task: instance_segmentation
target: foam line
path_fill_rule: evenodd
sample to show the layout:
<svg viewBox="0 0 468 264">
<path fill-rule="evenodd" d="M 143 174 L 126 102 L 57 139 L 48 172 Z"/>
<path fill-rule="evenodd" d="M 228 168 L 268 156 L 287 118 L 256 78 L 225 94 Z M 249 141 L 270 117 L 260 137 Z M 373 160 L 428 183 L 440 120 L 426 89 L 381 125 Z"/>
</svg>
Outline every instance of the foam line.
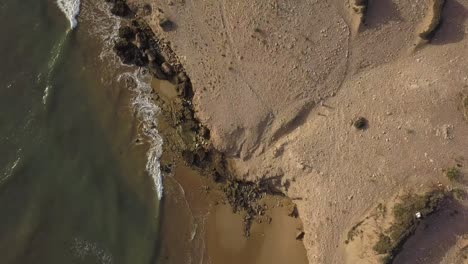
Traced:
<svg viewBox="0 0 468 264">
<path fill-rule="evenodd" d="M 57 4 L 59 8 L 65 15 L 69 21 L 70 23 L 70 28 L 73 29 L 77 26 L 78 22 L 77 21 L 77 17 L 79 13 L 80 9 L 80 1 L 78 0 L 57 0 Z"/>
</svg>

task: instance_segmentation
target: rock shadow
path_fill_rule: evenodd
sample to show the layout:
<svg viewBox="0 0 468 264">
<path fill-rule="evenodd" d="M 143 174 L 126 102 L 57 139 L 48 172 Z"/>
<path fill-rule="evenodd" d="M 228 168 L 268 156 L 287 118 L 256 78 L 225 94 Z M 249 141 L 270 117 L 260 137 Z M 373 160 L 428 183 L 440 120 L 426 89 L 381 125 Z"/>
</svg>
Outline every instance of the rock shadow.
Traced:
<svg viewBox="0 0 468 264">
<path fill-rule="evenodd" d="M 441 45 L 459 42 L 464 39 L 465 35 L 465 30 L 464 25 L 468 17 L 468 10 L 457 0 L 447 0 L 445 4 L 444 9 L 442 13 L 442 19 L 441 23 L 439 27 L 435 33 L 433 39 L 431 40 L 431 44 L 436 45 Z"/>
<path fill-rule="evenodd" d="M 468 208 L 453 199 L 442 203 L 442 209 L 438 212 L 424 220 L 417 229 L 414 235 L 407 240 L 403 247 L 401 252 L 394 259 L 393 263 L 404 264 L 439 264 L 447 252 L 456 244 L 458 237 L 468 234 Z"/>
<path fill-rule="evenodd" d="M 388 23 L 392 21 L 401 21 L 403 20 L 399 11 L 396 4 L 391 0 L 369 0 L 368 8 L 366 14 L 366 18 L 364 23 L 366 27 L 371 29 L 379 27 Z"/>
</svg>

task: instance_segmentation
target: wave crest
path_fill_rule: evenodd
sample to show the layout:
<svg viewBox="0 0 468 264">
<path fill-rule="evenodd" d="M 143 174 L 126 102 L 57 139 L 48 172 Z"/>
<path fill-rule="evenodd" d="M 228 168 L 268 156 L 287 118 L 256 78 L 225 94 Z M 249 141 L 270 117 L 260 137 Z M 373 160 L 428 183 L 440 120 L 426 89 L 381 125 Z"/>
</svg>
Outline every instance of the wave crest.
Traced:
<svg viewBox="0 0 468 264">
<path fill-rule="evenodd" d="M 151 77 L 147 71 L 138 69 L 134 72 L 127 72 L 120 75 L 118 79 L 119 81 L 125 78 L 131 79 L 135 82 L 134 86 L 129 87 L 133 94 L 132 108 L 136 111 L 137 117 L 140 121 L 142 125 L 142 129 L 141 131 L 148 140 L 150 147 L 147 153 L 147 158 L 146 169 L 147 171 L 153 179 L 158 198 L 161 199 L 163 195 L 163 186 L 162 177 L 160 169 L 160 160 L 162 153 L 163 140 L 157 129 L 157 117 L 160 112 L 160 108 L 155 104 L 152 98 L 152 88 L 150 84 Z"/>
<path fill-rule="evenodd" d="M 79 13 L 80 9 L 80 1 L 78 0 L 57 0 L 57 4 L 60 10 L 64 13 L 68 20 L 69 20 L 71 29 L 74 29 L 77 25 L 77 17 Z"/>
</svg>

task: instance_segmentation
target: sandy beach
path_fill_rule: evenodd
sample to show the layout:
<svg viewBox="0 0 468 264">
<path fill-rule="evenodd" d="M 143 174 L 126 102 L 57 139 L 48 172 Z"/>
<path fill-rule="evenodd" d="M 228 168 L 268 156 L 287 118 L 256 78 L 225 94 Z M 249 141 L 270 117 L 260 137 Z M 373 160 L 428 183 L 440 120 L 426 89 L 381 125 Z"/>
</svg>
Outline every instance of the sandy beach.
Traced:
<svg viewBox="0 0 468 264">
<path fill-rule="evenodd" d="M 160 1 L 129 0 L 128 4 L 133 16 L 149 25 L 161 50 L 171 50 L 164 59 L 147 57 L 155 75 L 171 75 L 169 69 L 183 72 L 190 81 L 190 95 L 182 95 L 182 109 L 192 111 L 174 124 L 183 131 L 188 126 L 197 136 L 207 129 L 209 135 L 194 145 L 183 159 L 203 169 L 211 166 L 225 180 L 255 184 L 268 183 L 268 199 L 277 199 L 270 193 L 273 188 L 296 203 L 299 216 L 297 220 L 268 206 L 267 212 L 273 219 L 271 224 L 257 226 L 252 220 L 251 237 L 247 239 L 235 230 L 242 225 L 242 213 L 224 216 L 229 210 L 221 204 L 208 206 L 206 221 L 206 251 L 211 263 L 277 263 L 285 263 L 284 258 L 295 263 L 464 263 L 466 232 L 463 228 L 452 231 L 437 220 L 447 207 L 448 200 L 456 204 L 458 217 L 453 219 L 453 226 L 466 224 L 468 105 L 468 51 L 466 35 L 468 31 L 468 2 L 464 0 L 374 1 L 208 1 L 182 0 Z M 423 243 L 434 243 L 424 225 L 435 225 L 441 234 L 452 234 L 443 243 L 442 253 L 422 262 L 416 248 Z M 223 168 L 219 171 L 212 159 L 205 160 L 204 150 L 222 154 Z M 248 199 L 243 209 L 248 212 L 263 202 Z M 295 232 L 303 229 L 305 252 L 301 253 L 302 244 L 295 239 Z M 184 94 L 180 87 L 181 77 L 175 76 L 176 94 Z M 215 182 L 208 193 L 224 190 Z M 208 199 L 205 204 L 219 203 L 218 198 Z M 193 197 L 192 203 L 197 204 L 201 197 Z M 141 47 L 141 36 L 135 42 Z M 230 192 L 224 189 L 228 202 Z M 169 112 L 179 107 L 169 106 Z M 237 197 L 231 206 L 237 207 Z M 271 251 L 280 254 L 273 257 Z"/>
<path fill-rule="evenodd" d="M 250 237 L 245 237 L 244 232 L 245 224 L 244 220 L 247 216 L 246 212 L 234 213 L 232 208 L 226 200 L 223 189 L 207 175 L 202 171 L 196 168 L 191 168 L 181 156 L 175 151 L 165 151 L 162 160 L 162 164 L 169 164 L 174 169 L 167 173 L 165 186 L 166 194 L 163 201 L 161 233 L 162 249 L 159 253 L 161 261 L 165 263 L 183 263 L 189 260 L 198 263 L 284 263 L 289 261 L 300 264 L 308 264 L 304 246 L 301 240 L 296 239 L 297 234 L 303 230 L 302 222 L 297 218 L 289 216 L 292 204 L 291 200 L 286 197 L 276 196 L 268 196 L 259 201 L 268 207 L 264 216 L 252 224 Z M 166 100 L 175 99 L 174 86 L 166 81 L 156 81 L 152 84 L 156 93 Z M 161 118 L 159 123 L 162 134 L 172 139 L 168 142 L 176 142 L 171 135 L 178 133 Z M 166 149 L 175 149 L 170 146 Z"/>
</svg>

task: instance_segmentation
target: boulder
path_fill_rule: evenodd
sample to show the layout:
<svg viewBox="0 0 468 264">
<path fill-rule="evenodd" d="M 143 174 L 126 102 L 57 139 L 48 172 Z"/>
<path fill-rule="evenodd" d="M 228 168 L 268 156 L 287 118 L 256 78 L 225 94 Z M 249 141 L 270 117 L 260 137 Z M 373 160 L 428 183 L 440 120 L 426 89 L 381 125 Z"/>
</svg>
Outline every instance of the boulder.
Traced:
<svg viewBox="0 0 468 264">
<path fill-rule="evenodd" d="M 303 239 L 305 235 L 306 234 L 302 231 L 298 231 L 296 235 L 296 240 L 303 240 Z"/>
<path fill-rule="evenodd" d="M 142 53 L 135 44 L 124 39 L 119 39 L 114 45 L 114 49 L 116 53 L 124 64 L 140 66 L 141 67 L 147 65 L 148 61 L 145 54 Z"/>
<path fill-rule="evenodd" d="M 145 50 L 145 54 L 147 55 L 148 59 L 150 62 L 154 62 L 159 65 L 160 65 L 164 62 L 164 58 L 160 55 L 156 49 L 150 47 L 149 49 Z"/>
<path fill-rule="evenodd" d="M 165 17 L 163 17 L 159 19 L 159 25 L 163 31 L 169 31 L 173 30 L 174 26 L 175 26 L 174 23 L 167 18 Z"/>
<path fill-rule="evenodd" d="M 162 63 L 161 68 L 164 73 L 168 76 L 172 76 L 174 73 L 173 67 L 167 62 L 163 62 L 165 63 Z"/>
<path fill-rule="evenodd" d="M 161 69 L 159 65 L 155 62 L 153 61 L 149 63 L 149 67 L 148 67 L 151 74 L 156 78 L 162 80 L 167 80 L 167 77 Z"/>
<path fill-rule="evenodd" d="M 129 26 L 121 26 L 118 33 L 119 37 L 130 41 L 135 39 L 135 32 L 133 28 Z"/>
<path fill-rule="evenodd" d="M 142 15 L 144 16 L 148 16 L 152 14 L 152 8 L 150 4 L 145 4 L 142 9 L 143 9 L 142 11 Z"/>
<path fill-rule="evenodd" d="M 149 46 L 149 38 L 146 33 L 142 31 L 143 32 L 138 32 L 136 35 L 136 43 L 137 47 L 144 50 L 148 48 Z"/>
<path fill-rule="evenodd" d="M 111 13 L 117 16 L 124 17 L 128 16 L 130 13 L 130 9 L 127 4 L 125 0 L 109 0 L 107 1 L 113 3 L 113 5 L 110 11 L 111 11 Z"/>
<path fill-rule="evenodd" d="M 186 74 L 184 73 L 186 72 L 180 72 L 177 76 L 176 82 L 179 83 L 183 83 L 188 82 L 188 78 Z"/>
</svg>

